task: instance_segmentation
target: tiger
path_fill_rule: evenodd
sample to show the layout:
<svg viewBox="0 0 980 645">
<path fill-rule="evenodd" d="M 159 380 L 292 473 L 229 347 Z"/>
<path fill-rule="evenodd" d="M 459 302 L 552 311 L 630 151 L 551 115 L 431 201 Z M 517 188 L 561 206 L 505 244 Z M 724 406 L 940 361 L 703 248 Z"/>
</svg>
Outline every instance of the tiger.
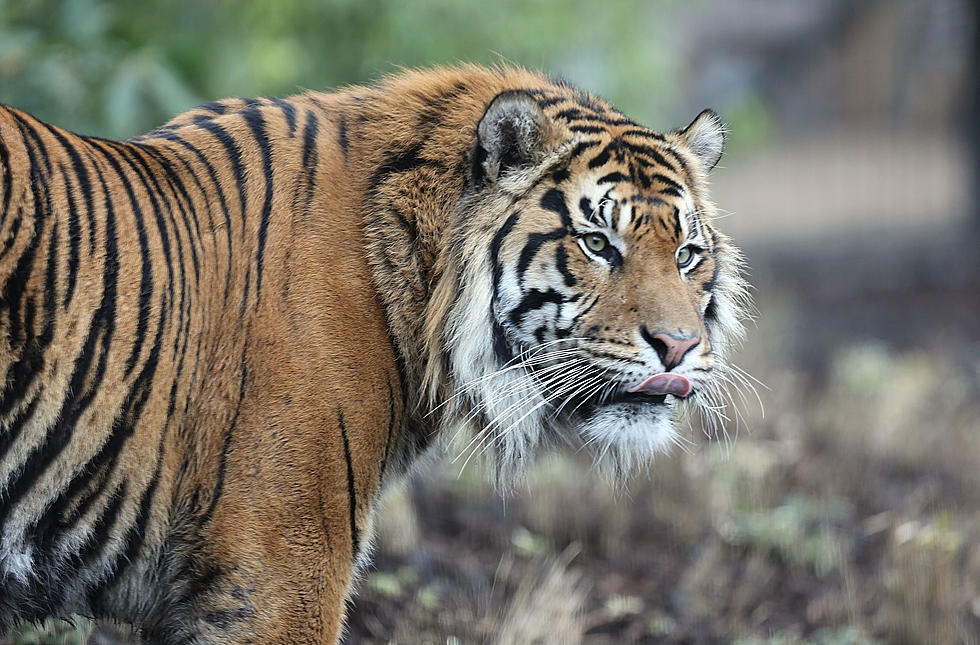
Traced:
<svg viewBox="0 0 980 645">
<path fill-rule="evenodd" d="M 513 66 L 462 66 L 398 72 L 369 85 L 281 98 L 229 99 L 206 104 L 127 142 L 80 136 L 7 106 L 0 111 L 0 635 L 16 623 L 78 614 L 130 623 L 148 644 L 337 643 L 360 571 L 370 559 L 373 516 L 381 494 L 438 445 L 457 445 L 487 461 L 493 479 L 518 482 L 535 455 L 561 444 L 584 446 L 619 479 L 679 441 L 678 419 L 714 400 L 732 378 L 728 354 L 741 337 L 750 303 L 742 253 L 716 228 L 706 178 L 723 154 L 726 126 L 708 109 L 684 128 L 660 133 L 639 125 L 601 98 L 546 75 Z"/>
</svg>

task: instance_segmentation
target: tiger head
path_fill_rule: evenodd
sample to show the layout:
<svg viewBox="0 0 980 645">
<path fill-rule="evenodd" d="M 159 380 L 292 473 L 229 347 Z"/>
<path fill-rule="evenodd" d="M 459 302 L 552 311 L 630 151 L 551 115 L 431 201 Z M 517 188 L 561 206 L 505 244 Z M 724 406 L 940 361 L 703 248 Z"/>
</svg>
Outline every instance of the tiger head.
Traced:
<svg viewBox="0 0 980 645">
<path fill-rule="evenodd" d="M 443 333 L 451 390 L 448 419 L 471 430 L 458 452 L 465 459 L 480 452 L 493 455 L 503 471 L 519 471 L 539 445 L 562 441 L 591 447 L 600 462 L 622 476 L 681 438 L 675 427 L 682 410 L 692 405 L 716 411 L 725 383 L 734 380 L 725 354 L 744 331 L 741 322 L 749 306 L 740 253 L 712 224 L 715 211 L 706 194 L 706 174 L 722 157 L 724 128 L 716 114 L 706 110 L 685 128 L 662 135 L 637 125 L 599 99 L 576 92 L 562 100 L 544 100 L 532 92 L 512 91 L 495 96 L 478 124 L 472 151 L 470 189 L 455 212 L 452 263 L 457 272 L 453 302 Z"/>
</svg>

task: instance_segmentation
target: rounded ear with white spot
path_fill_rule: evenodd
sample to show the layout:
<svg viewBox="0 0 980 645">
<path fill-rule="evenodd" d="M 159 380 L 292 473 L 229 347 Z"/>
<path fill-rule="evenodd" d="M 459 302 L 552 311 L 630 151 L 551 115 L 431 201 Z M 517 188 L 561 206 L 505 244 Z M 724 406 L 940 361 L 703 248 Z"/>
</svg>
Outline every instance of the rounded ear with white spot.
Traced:
<svg viewBox="0 0 980 645">
<path fill-rule="evenodd" d="M 711 170 L 719 161 L 723 153 L 725 141 L 725 127 L 719 116 L 712 109 L 705 109 L 686 127 L 676 132 L 702 163 L 705 171 Z"/>
<path fill-rule="evenodd" d="M 513 90 L 500 93 L 491 101 L 479 123 L 477 130 L 478 147 L 474 165 L 477 174 L 483 174 L 493 182 L 507 169 L 532 165 L 540 161 L 553 149 L 556 132 L 555 126 L 536 101 L 524 91 Z"/>
</svg>

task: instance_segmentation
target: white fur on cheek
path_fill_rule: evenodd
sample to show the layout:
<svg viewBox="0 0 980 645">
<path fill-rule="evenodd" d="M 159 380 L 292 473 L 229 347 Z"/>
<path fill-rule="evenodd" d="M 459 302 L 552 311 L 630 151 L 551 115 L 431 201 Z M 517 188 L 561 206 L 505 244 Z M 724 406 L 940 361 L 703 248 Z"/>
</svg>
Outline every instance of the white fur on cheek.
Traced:
<svg viewBox="0 0 980 645">
<path fill-rule="evenodd" d="M 488 261 L 468 263 L 469 270 L 463 277 L 463 294 L 451 315 L 451 321 L 447 328 L 447 344 L 450 354 L 451 376 L 456 389 L 443 433 L 453 440 L 454 457 L 461 465 L 475 455 L 488 455 L 495 460 L 497 467 L 495 474 L 501 482 L 519 475 L 531 460 L 544 432 L 548 410 L 538 383 L 520 365 L 502 366 L 494 354 L 491 313 L 493 288 Z M 501 291 L 518 288 L 514 279 L 504 279 Z"/>
</svg>

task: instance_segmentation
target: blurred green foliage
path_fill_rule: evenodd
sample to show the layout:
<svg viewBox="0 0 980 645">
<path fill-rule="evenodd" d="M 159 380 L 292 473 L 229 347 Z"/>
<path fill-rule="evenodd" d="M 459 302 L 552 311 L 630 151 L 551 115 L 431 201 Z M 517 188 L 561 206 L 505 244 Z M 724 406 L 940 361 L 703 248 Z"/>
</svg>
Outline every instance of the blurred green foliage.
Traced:
<svg viewBox="0 0 980 645">
<path fill-rule="evenodd" d="M 198 103 L 228 96 L 287 95 L 305 88 L 326 90 L 344 84 L 365 82 L 399 68 L 459 62 L 508 62 L 546 70 L 605 96 L 636 119 L 660 129 L 684 124 L 662 122 L 677 100 L 678 59 L 670 43 L 662 13 L 680 4 L 679 0 L 624 0 L 610 5 L 582 0 L 500 0 L 493 2 L 434 0 L 403 2 L 396 0 L 142 0 L 138 2 L 105 2 L 97 0 L 0 0 L 0 102 L 18 106 L 44 119 L 87 134 L 125 138 L 146 131 Z"/>
</svg>

